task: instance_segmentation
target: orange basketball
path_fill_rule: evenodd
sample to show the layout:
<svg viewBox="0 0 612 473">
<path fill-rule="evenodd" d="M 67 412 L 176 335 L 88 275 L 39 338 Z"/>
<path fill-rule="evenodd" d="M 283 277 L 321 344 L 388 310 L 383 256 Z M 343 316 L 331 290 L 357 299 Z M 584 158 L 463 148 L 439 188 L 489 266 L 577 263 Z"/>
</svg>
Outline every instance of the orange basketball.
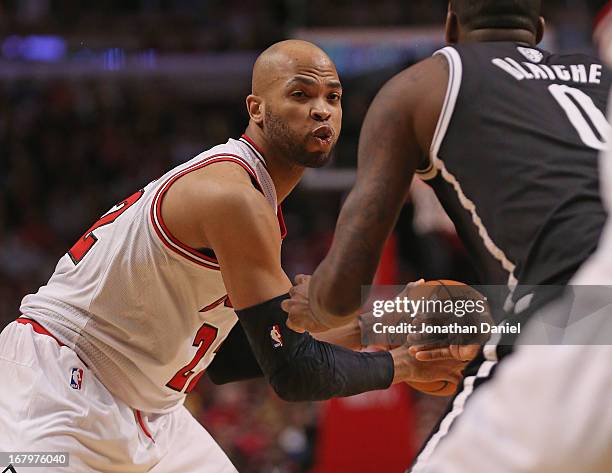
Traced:
<svg viewBox="0 0 612 473">
<path fill-rule="evenodd" d="M 430 280 L 423 283 L 422 286 L 427 286 L 432 287 L 424 290 L 429 293 L 420 295 L 425 297 L 429 297 L 436 294 L 443 299 L 463 296 L 467 293 L 473 293 L 473 297 L 478 297 L 479 293 L 466 284 L 455 280 L 440 279 L 438 280 Z M 444 397 L 454 395 L 459 385 L 454 383 L 443 381 L 435 381 L 433 382 L 407 382 L 413 388 L 428 395 Z M 443 290 L 448 286 L 454 286 L 456 290 Z M 470 290 L 457 289 L 457 286 L 464 286 Z"/>
<path fill-rule="evenodd" d="M 421 286 L 421 291 L 425 291 L 425 294 L 420 294 L 426 297 L 436 295 L 442 299 L 464 298 L 468 297 L 473 300 L 482 299 L 485 297 L 470 286 L 462 282 L 453 280 L 442 279 L 424 281 Z"/>
<path fill-rule="evenodd" d="M 410 296 L 416 298 L 422 297 L 428 299 L 433 297 L 440 300 L 444 300 L 465 297 L 465 296 L 473 293 L 475 295 L 479 293 L 466 284 L 458 281 L 443 279 L 438 279 L 436 280 L 429 280 L 424 282 L 419 285 L 410 288 Z"/>
<path fill-rule="evenodd" d="M 432 280 L 426 281 L 422 284 L 432 286 L 440 285 L 447 286 L 467 286 L 465 283 L 453 280 L 441 279 L 437 279 L 439 280 Z"/>
<path fill-rule="evenodd" d="M 434 382 L 423 383 L 419 382 L 407 382 L 407 384 L 416 390 L 424 393 L 429 395 L 436 396 L 444 397 L 452 395 L 456 392 L 457 388 L 457 384 L 445 381 L 436 381 Z"/>
</svg>

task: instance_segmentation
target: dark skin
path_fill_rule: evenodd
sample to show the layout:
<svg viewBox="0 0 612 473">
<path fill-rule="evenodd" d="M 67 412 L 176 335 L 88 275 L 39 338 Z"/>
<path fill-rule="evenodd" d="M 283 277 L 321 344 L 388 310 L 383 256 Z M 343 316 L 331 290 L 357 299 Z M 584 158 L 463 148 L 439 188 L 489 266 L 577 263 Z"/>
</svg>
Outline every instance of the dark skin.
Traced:
<svg viewBox="0 0 612 473">
<path fill-rule="evenodd" d="M 351 322 L 359 312 L 361 301 L 361 286 L 371 284 L 385 243 L 396 223 L 416 169 L 427 167 L 431 144 L 444 102 L 448 81 L 448 65 L 444 56 L 433 56 L 405 70 L 390 80 L 380 91 L 371 105 L 363 124 L 359 143 L 357 180 L 340 213 L 332 246 L 328 254 L 310 279 L 300 276 L 292 292 L 292 299 L 284 304 L 293 327 L 315 332 L 342 326 Z M 461 25 L 456 14 L 449 8 L 446 24 L 446 40 L 448 44 L 490 41 L 512 41 L 534 46 L 542 39 L 544 28 L 542 17 L 534 31 L 521 29 L 484 29 L 472 30 Z M 455 346 L 420 354 L 419 359 L 432 359 L 442 356 L 464 359 L 468 356 Z M 418 347 L 412 347 L 413 354 L 419 353 Z M 470 349 L 470 356 L 476 353 Z"/>
<path fill-rule="evenodd" d="M 162 204 L 162 216 L 171 234 L 192 248 L 211 248 L 220 263 L 222 277 L 228 296 L 237 310 L 255 306 L 288 292 L 292 285 L 281 265 L 281 236 L 276 213 L 262 193 L 253 186 L 250 175 L 239 165 L 233 162 L 219 162 L 191 172 L 178 180 L 167 193 Z M 275 44 L 261 55 L 254 66 L 252 92 L 245 100 L 250 119 L 246 132 L 265 156 L 268 171 L 274 183 L 278 201 L 282 202 L 299 181 L 306 167 L 318 167 L 325 164 L 340 132 L 342 113 L 340 97 L 342 90 L 334 64 L 321 49 L 304 41 L 290 40 Z M 435 366 L 419 362 L 408 354 L 408 347 L 400 347 L 390 351 L 393 361 L 395 383 L 441 381 L 456 385 L 460 377 L 461 366 L 455 360 L 445 360 Z"/>
</svg>

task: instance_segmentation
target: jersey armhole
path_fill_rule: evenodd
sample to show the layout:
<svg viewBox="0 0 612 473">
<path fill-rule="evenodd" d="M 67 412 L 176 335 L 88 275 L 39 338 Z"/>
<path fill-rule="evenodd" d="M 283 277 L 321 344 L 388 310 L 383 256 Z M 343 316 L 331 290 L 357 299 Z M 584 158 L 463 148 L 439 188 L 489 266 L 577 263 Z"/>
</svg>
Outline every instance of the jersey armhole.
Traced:
<svg viewBox="0 0 612 473">
<path fill-rule="evenodd" d="M 440 160 L 438 154 L 447 131 L 456 105 L 462 81 L 462 62 L 459 53 L 453 47 L 446 47 L 433 54 L 444 56 L 448 63 L 449 69 L 449 78 L 445 98 L 431 144 L 429 154 L 429 165 L 422 169 L 417 169 L 415 172 L 418 177 L 425 181 L 433 179 L 438 173 L 440 169 Z"/>
<path fill-rule="evenodd" d="M 150 215 L 151 223 L 159 239 L 163 245 L 174 253 L 198 265 L 209 269 L 220 270 L 219 262 L 213 257 L 214 253 L 209 253 L 206 248 L 196 249 L 191 247 L 182 242 L 173 235 L 164 223 L 161 212 L 162 202 L 167 192 L 174 183 L 179 179 L 189 173 L 203 168 L 209 165 L 221 162 L 232 162 L 241 166 L 250 176 L 253 183 L 257 190 L 263 193 L 263 190 L 257 178 L 255 171 L 242 159 L 238 156 L 228 154 L 212 155 L 189 167 L 178 172 L 167 179 L 157 191 L 151 204 L 150 211 Z"/>
</svg>

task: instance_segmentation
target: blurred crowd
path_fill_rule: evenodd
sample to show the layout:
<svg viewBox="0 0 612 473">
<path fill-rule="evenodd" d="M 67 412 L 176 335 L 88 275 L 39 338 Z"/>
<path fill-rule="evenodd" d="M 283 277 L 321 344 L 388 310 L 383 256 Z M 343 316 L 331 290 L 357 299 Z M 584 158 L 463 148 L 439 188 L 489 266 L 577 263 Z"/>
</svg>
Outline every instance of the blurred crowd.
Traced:
<svg viewBox="0 0 612 473">
<path fill-rule="evenodd" d="M 0 319 L 2 327 L 17 316 L 20 299 L 46 282 L 58 260 L 77 239 L 87 227 L 115 203 L 171 168 L 211 146 L 241 134 L 248 120 L 240 97 L 233 103 L 219 103 L 182 94 L 172 83 L 118 81 L 27 81 L 0 83 L 0 215 Z M 229 453 L 241 472 L 286 472 L 308 471 L 313 459 L 318 408 L 316 404 L 293 405 L 278 400 L 261 380 L 232 386 L 214 387 L 206 382 L 193 395 L 190 405 L 209 430 Z M 311 273 L 324 255 L 332 238 L 335 220 L 344 192 L 314 192 L 300 187 L 284 205 L 289 234 L 282 250 L 287 274 Z M 419 234 L 412 225 L 413 206 L 408 204 L 398 231 L 398 282 L 421 277 L 451 277 L 466 281 L 465 256 L 452 233 L 442 232 Z M 355 163 L 356 134 L 369 98 L 357 95 L 345 105 L 352 113 L 345 114 L 345 132 L 337 149 L 337 165 L 347 166 Z"/>
<path fill-rule="evenodd" d="M 106 78 L 102 79 L 34 79 L 0 82 L 0 303 L 0 328 L 17 316 L 21 298 L 45 283 L 62 255 L 92 223 L 111 206 L 165 172 L 211 146 L 241 135 L 248 121 L 242 96 L 215 98 L 213 93 L 201 97 L 169 79 Z M 324 2 L 320 0 L 217 1 L 177 0 L 8 0 L 0 3 L 0 35 L 61 33 L 75 41 L 121 42 L 123 38 L 135 48 L 188 51 L 216 51 L 264 48 L 294 27 L 441 24 L 447 1 L 416 0 L 408 3 L 389 0 Z M 262 380 L 217 387 L 204 378 L 189 400 L 189 408 L 201 420 L 243 473 L 288 473 L 310 471 L 316 457 L 319 403 L 288 404 L 277 399 Z M 418 206 L 408 200 L 394 236 L 392 282 L 402 283 L 421 277 L 455 279 L 469 283 L 478 282 L 451 226 L 414 224 Z M 347 189 L 319 191 L 300 186 L 283 205 L 289 233 L 283 248 L 283 261 L 287 274 L 311 273 L 325 254 L 333 236 L 335 220 Z M 374 78 L 354 79 L 345 87 L 343 131 L 332 167 L 354 168 L 360 124 L 373 94 L 392 71 L 387 71 Z M 577 45 L 591 18 L 583 2 L 551 1 L 545 5 L 569 32 L 562 37 Z M 414 434 L 417 444 L 443 405 L 429 398 L 413 396 L 417 420 Z"/>
<path fill-rule="evenodd" d="M 231 137 L 239 137 L 248 122 L 241 98 L 234 103 L 217 103 L 207 98 L 196 98 L 181 93 L 171 82 L 124 81 L 18 81 L 0 83 L 0 206 L 0 317 L 6 321 L 16 314 L 20 298 L 46 281 L 58 260 L 89 225 L 115 203 L 178 164 L 191 158 L 200 152 Z M 289 274 L 311 273 L 324 255 L 332 237 L 335 220 L 344 192 L 311 192 L 307 189 L 299 189 L 285 204 L 285 215 L 290 231 L 284 246 L 285 265 Z M 453 235 L 417 235 L 412 228 L 412 207 L 408 205 L 399 228 L 401 265 L 405 278 L 459 272 L 448 259 L 456 258 Z M 337 149 L 335 166 L 354 166 L 358 130 L 369 98 L 360 96 L 358 86 L 345 103 L 344 132 Z"/>
<path fill-rule="evenodd" d="M 260 49 L 277 40 L 286 37 L 295 28 L 342 27 L 392 27 L 416 25 L 440 25 L 445 16 L 448 0 L 337 0 L 332 2 L 323 0 L 6 0 L 0 3 L 0 37 L 12 34 L 61 34 L 71 40 L 71 47 L 107 45 L 110 36 L 114 46 L 135 49 L 155 49 L 159 51 L 223 51 L 241 49 Z M 604 0 L 547 0 L 543 2 L 545 15 L 549 21 L 564 28 L 564 35 L 572 44 L 585 44 L 590 31 L 589 16 Z"/>
</svg>

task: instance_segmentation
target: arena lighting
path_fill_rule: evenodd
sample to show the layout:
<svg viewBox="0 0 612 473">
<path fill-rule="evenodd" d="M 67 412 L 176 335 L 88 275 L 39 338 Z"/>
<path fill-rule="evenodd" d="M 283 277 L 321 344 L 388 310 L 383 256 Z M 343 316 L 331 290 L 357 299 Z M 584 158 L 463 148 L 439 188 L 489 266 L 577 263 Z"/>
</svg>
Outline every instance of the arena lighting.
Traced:
<svg viewBox="0 0 612 473">
<path fill-rule="evenodd" d="M 335 63 L 340 74 L 344 77 L 358 75 L 412 62 L 424 57 L 443 46 L 443 31 L 439 28 L 330 28 L 298 29 L 294 31 L 293 37 L 313 42 L 323 48 L 330 56 Z"/>
<path fill-rule="evenodd" d="M 21 36 L 13 35 L 6 38 L 2 43 L 2 53 L 5 58 L 15 60 L 20 60 L 42 62 L 57 62 L 65 59 L 67 50 L 66 41 L 62 38 L 58 36 L 46 35 L 41 35 Z"/>
<path fill-rule="evenodd" d="M 343 77 L 358 75 L 423 59 L 444 46 L 444 29 L 440 27 L 401 27 L 399 28 L 307 28 L 294 30 L 292 37 L 312 42 L 323 48 L 330 56 L 336 65 L 339 72 Z M 554 28 L 548 27 L 546 36 L 541 46 L 546 49 L 554 49 L 555 37 Z"/>
<path fill-rule="evenodd" d="M 121 48 L 111 48 L 104 52 L 103 56 L 104 60 L 104 69 L 114 71 L 122 69 L 125 65 L 126 61 L 125 55 L 125 51 Z"/>
</svg>

